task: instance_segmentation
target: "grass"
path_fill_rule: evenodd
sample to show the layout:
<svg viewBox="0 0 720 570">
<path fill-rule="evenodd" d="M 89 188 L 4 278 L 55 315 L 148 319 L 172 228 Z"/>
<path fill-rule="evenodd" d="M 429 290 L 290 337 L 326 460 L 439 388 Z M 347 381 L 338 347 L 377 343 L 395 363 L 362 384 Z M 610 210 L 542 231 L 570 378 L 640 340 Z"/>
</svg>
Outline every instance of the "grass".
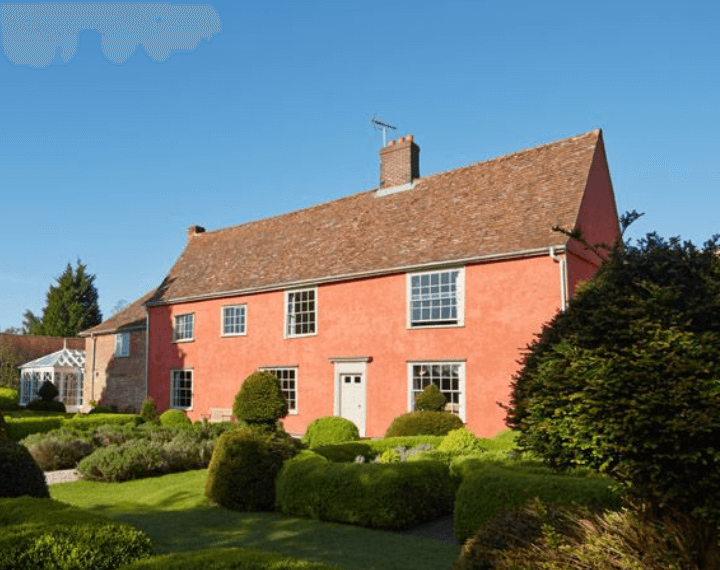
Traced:
<svg viewBox="0 0 720 570">
<path fill-rule="evenodd" d="M 347 569 L 368 570 L 376 569 L 411 570 L 422 568 L 441 570 L 450 568 L 460 553 L 458 547 L 433 540 L 339 524 L 289 517 L 276 513 L 239 513 L 210 505 L 203 493 L 207 470 L 197 470 L 154 478 L 118 483 L 100 483 L 85 481 L 54 485 L 50 489 L 52 498 L 134 525 L 147 533 L 154 542 L 156 553 L 191 552 L 210 548 L 233 547 L 247 547 L 340 566 Z"/>
</svg>

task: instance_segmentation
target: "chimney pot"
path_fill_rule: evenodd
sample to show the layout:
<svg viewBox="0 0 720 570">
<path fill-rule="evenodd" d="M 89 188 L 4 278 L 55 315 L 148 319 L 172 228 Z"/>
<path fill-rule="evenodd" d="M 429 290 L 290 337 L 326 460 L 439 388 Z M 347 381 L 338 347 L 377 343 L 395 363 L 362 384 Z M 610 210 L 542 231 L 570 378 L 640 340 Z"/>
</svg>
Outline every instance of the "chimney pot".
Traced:
<svg viewBox="0 0 720 570">
<path fill-rule="evenodd" d="M 406 141 L 408 142 L 412 142 L 413 140 L 413 135 L 407 135 L 405 138 Z"/>
<path fill-rule="evenodd" d="M 405 140 L 404 137 L 400 137 L 399 139 L 398 137 L 398 144 L 402 144 L 404 141 Z"/>
<path fill-rule="evenodd" d="M 391 140 L 389 141 L 387 146 L 390 147 L 395 145 L 395 141 L 393 140 Z"/>
<path fill-rule="evenodd" d="M 205 228 L 201 226 L 197 225 L 194 225 L 187 229 L 188 240 L 192 238 L 196 235 L 205 232 Z"/>
</svg>

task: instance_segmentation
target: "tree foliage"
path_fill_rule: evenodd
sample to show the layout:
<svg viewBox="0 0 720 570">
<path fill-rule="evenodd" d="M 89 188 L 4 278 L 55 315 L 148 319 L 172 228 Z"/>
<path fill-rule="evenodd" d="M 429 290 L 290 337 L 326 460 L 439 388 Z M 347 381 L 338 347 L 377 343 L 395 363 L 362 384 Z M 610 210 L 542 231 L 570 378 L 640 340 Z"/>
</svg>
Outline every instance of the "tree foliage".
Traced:
<svg viewBox="0 0 720 570">
<path fill-rule="evenodd" d="M 249 425 L 259 429 L 274 430 L 278 421 L 288 415 L 288 406 L 278 378 L 269 372 L 257 371 L 249 376 L 243 383 L 235 398 L 233 408 L 233 414 L 236 419 L 244 421 Z"/>
<path fill-rule="evenodd" d="M 627 243 L 613 249 L 593 280 L 582 287 L 565 312 L 557 316 L 528 348 L 522 369 L 514 379 L 507 424 L 520 430 L 519 447 L 539 453 L 550 465 L 561 469 L 586 464 L 610 475 L 622 484 L 628 495 L 652 513 L 679 512 L 707 522 L 720 521 L 720 298 L 720 262 L 717 236 L 700 248 L 676 238 L 666 240 L 652 233 L 634 245 Z"/>
<path fill-rule="evenodd" d="M 31 311 L 26 311 L 24 325 L 30 334 L 66 337 L 77 336 L 79 332 L 96 325 L 103 321 L 98 302 L 98 293 L 94 285 L 95 275 L 87 273 L 86 266 L 78 260 L 75 270 L 68 264 L 64 272 L 57 280 L 57 284 L 50 286 L 41 318 L 37 318 Z"/>
</svg>

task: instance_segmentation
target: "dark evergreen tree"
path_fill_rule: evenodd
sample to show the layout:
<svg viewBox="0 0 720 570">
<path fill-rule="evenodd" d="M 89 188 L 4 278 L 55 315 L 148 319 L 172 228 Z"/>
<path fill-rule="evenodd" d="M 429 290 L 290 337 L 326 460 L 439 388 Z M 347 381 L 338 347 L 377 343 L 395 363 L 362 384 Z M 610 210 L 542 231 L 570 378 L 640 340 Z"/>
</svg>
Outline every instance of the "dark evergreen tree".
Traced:
<svg viewBox="0 0 720 570">
<path fill-rule="evenodd" d="M 33 325 L 30 311 L 26 312 L 26 317 L 31 324 L 30 333 L 53 336 L 70 337 L 76 336 L 81 331 L 98 324 L 102 321 L 102 317 L 98 302 L 98 293 L 94 285 L 95 276 L 87 273 L 85 265 L 78 259 L 75 271 L 68 262 L 65 272 L 57 279 L 57 285 L 51 285 L 47 294 L 47 300 L 41 320 Z"/>
</svg>

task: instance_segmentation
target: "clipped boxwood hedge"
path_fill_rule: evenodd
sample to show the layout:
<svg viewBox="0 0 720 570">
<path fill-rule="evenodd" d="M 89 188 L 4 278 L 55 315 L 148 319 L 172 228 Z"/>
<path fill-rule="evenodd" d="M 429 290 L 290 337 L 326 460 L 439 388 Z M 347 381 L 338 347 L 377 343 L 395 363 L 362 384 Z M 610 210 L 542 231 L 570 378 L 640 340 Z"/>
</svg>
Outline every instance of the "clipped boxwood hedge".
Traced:
<svg viewBox="0 0 720 570">
<path fill-rule="evenodd" d="M 456 539 L 464 542 L 468 537 L 472 536 L 482 523 L 497 515 L 501 509 L 523 504 L 536 497 L 547 503 L 556 504 L 577 504 L 596 509 L 618 509 L 621 505 L 620 494 L 615 484 L 608 477 L 553 474 L 549 469 L 540 467 L 525 467 L 518 465 L 511 467 L 471 461 L 465 461 L 459 469 L 463 477 L 455 499 L 454 516 L 454 526 Z"/>
<path fill-rule="evenodd" d="M 45 433 L 63 426 L 65 419 L 63 415 L 56 415 L 52 416 L 36 416 L 18 418 L 6 417 L 6 429 L 8 437 L 15 441 L 19 441 L 32 434 L 37 433 Z"/>
<path fill-rule="evenodd" d="M 248 548 L 226 547 L 162 555 L 138 561 L 122 568 L 122 570 L 173 570 L 177 569 L 188 570 L 325 570 L 343 570 L 343 568 L 318 562 L 299 559 L 276 553 L 264 552 Z"/>
<path fill-rule="evenodd" d="M 447 435 L 450 431 L 464 427 L 462 420 L 456 415 L 443 411 L 414 411 L 402 415 L 395 418 L 385 433 L 385 438 L 404 436 L 427 435 Z"/>
<path fill-rule="evenodd" d="M 302 456 L 297 459 L 286 462 L 277 480 L 276 489 L 277 503 L 282 512 L 289 515 L 341 522 L 382 529 L 404 529 L 451 512 L 455 487 L 446 465 L 430 462 L 377 464 L 373 463 L 329 463 L 319 458 L 314 459 Z"/>
<path fill-rule="evenodd" d="M 400 447 L 410 449 L 422 444 L 435 446 L 439 445 L 444 436 L 429 436 L 413 436 L 397 437 L 375 440 L 367 440 L 328 445 L 322 445 L 312 448 L 315 452 L 333 462 L 354 462 L 360 455 L 367 461 L 371 461 L 388 450 Z"/>
<path fill-rule="evenodd" d="M 334 416 L 327 416 L 315 420 L 308 425 L 306 432 L 302 438 L 302 442 L 313 448 L 322 445 L 327 445 L 355 441 L 359 439 L 359 431 L 356 425 L 351 421 L 345 418 Z"/>
<path fill-rule="evenodd" d="M 111 414 L 99 414 L 87 415 L 77 414 L 69 419 L 62 415 L 49 415 L 22 417 L 6 417 L 7 425 L 7 436 L 15 441 L 19 441 L 33 434 L 44 433 L 63 427 L 73 429 L 78 428 L 88 430 L 92 430 L 102 425 L 112 424 L 119 425 L 132 424 L 136 425 L 143 420 L 134 414 Z"/>
<path fill-rule="evenodd" d="M 39 568 L 52 568 L 58 570 L 111 570 L 151 555 L 151 541 L 144 533 L 127 524 L 116 522 L 54 500 L 22 497 L 14 499 L 0 499 L 0 570 L 35 570 Z"/>
</svg>

